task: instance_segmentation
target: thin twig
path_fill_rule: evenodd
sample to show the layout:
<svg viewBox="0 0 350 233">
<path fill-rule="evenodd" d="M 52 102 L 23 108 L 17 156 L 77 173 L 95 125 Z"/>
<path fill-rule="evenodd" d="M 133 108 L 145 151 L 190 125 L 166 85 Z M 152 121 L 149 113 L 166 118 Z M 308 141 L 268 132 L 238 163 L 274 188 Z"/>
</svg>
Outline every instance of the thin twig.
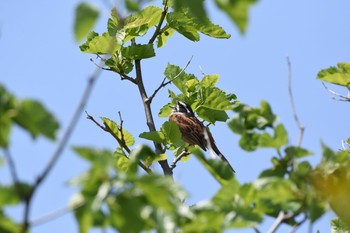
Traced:
<svg viewBox="0 0 350 233">
<path fill-rule="evenodd" d="M 292 89 L 292 72 L 290 59 L 287 55 L 288 74 L 288 89 L 291 106 L 292 113 L 297 126 L 299 130 L 299 134 L 297 144 L 298 147 L 301 146 L 302 141 L 305 129 L 305 126 L 301 124 L 301 123 L 297 114 L 295 105 L 294 100 Z"/>
<path fill-rule="evenodd" d="M 179 155 L 175 158 L 174 159 L 172 162 L 171 167 L 170 165 L 172 171 L 176 166 L 177 163 L 184 157 L 189 155 L 190 153 L 186 150 L 188 149 L 186 149 L 182 151 L 180 155 Z"/>
<path fill-rule="evenodd" d="M 253 227 L 253 229 L 256 233 L 260 233 L 260 231 L 257 227 Z"/>
<path fill-rule="evenodd" d="M 334 95 L 333 98 L 334 99 L 340 101 L 346 101 L 346 102 L 350 101 L 350 91 L 348 95 L 349 96 L 345 96 L 338 93 L 330 89 L 326 86 L 324 82 L 322 82 L 323 85 L 325 89 L 333 95 Z M 338 99 L 336 99 L 335 96 L 338 97 L 340 98 Z"/>
<path fill-rule="evenodd" d="M 193 57 L 192 55 L 190 59 L 187 63 L 183 69 L 174 77 L 168 81 L 166 82 L 167 77 L 164 77 L 164 78 L 160 85 L 159 86 L 153 93 L 146 101 L 150 103 L 151 103 L 153 99 L 160 90 L 164 87 L 171 83 L 181 75 L 187 68 L 191 62 Z"/>
<path fill-rule="evenodd" d="M 122 118 L 121 113 L 119 110 L 118 113 L 120 120 L 119 130 L 121 134 L 121 141 L 122 141 L 124 145 L 126 145 L 124 137 L 123 128 L 123 122 L 124 122 Z"/>
<path fill-rule="evenodd" d="M 308 221 L 308 215 L 306 214 L 304 214 L 304 218 L 300 221 L 295 224 L 290 232 L 291 233 L 297 232 L 296 231 L 304 222 L 306 222 L 307 219 Z"/>
<path fill-rule="evenodd" d="M 148 44 L 153 44 L 153 43 L 159 34 L 161 27 L 167 14 L 168 10 L 168 0 L 167 0 L 164 2 L 164 6 L 161 17 L 155 31 L 153 35 L 149 41 Z"/>
<path fill-rule="evenodd" d="M 123 134 L 121 132 L 122 138 L 120 138 L 116 135 L 115 134 L 112 129 L 107 126 L 108 125 L 103 126 L 97 122 L 94 118 L 85 111 L 87 115 L 87 119 L 88 119 L 94 122 L 98 127 L 112 135 L 117 141 L 121 148 L 125 149 L 129 155 L 131 153 L 131 149 L 127 146 L 123 138 Z M 138 165 L 145 171 L 149 174 L 151 174 L 153 173 L 151 169 L 149 168 L 144 164 L 140 161 L 138 161 Z M 129 159 L 129 157 L 125 154 L 123 153 L 124 156 Z M 122 128 L 118 128 L 121 129 L 122 131 Z"/>
<path fill-rule="evenodd" d="M 58 218 L 79 208 L 85 205 L 85 201 L 81 201 L 76 204 L 73 205 L 69 205 L 65 207 L 55 210 L 37 218 L 32 220 L 30 223 L 31 226 L 37 226 L 48 222 Z"/>
<path fill-rule="evenodd" d="M 280 225 L 284 219 L 285 217 L 284 211 L 280 211 L 275 221 L 267 232 L 270 233 L 274 233 Z"/>
<path fill-rule="evenodd" d="M 18 174 L 16 169 L 15 164 L 13 160 L 12 156 L 8 148 L 4 148 L 4 153 L 5 159 L 6 159 L 9 166 L 9 168 L 13 182 L 14 184 L 18 184 L 19 183 L 19 179 L 17 174 Z"/>
</svg>

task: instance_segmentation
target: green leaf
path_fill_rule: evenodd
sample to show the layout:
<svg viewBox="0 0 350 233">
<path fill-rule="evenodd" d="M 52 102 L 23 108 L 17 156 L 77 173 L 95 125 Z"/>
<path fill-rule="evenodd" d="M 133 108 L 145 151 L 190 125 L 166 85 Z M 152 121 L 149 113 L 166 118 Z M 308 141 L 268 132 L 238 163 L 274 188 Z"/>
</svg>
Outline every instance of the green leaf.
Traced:
<svg viewBox="0 0 350 233">
<path fill-rule="evenodd" d="M 103 149 L 97 149 L 90 147 L 80 147 L 76 146 L 74 147 L 73 148 L 74 152 L 76 153 L 82 158 L 86 160 L 92 162 L 93 166 L 97 166 L 104 169 L 108 168 L 112 166 L 115 160 L 113 153 L 111 151 Z"/>
<path fill-rule="evenodd" d="M 4 148 L 8 146 L 10 138 L 10 134 L 12 125 L 12 121 L 11 120 L 7 115 L 2 115 L 1 113 L 0 118 L 0 126 L 1 124 L 0 133 L 0 147 L 4 147 Z"/>
<path fill-rule="evenodd" d="M 180 11 L 186 8 L 192 16 L 201 22 L 206 20 L 207 18 L 206 13 L 203 2 L 205 1 L 201 0 L 190 0 L 192 1 L 184 0 L 177 0 L 175 1 L 174 2 L 174 7 L 176 11 Z"/>
<path fill-rule="evenodd" d="M 181 34 L 187 38 L 193 41 L 199 41 L 200 37 L 198 31 L 208 36 L 216 38 L 226 38 L 224 39 L 230 38 L 230 35 L 225 32 L 220 26 L 214 24 L 208 19 L 199 20 L 192 17 L 188 12 L 184 11 L 178 11 L 174 12 L 167 13 L 167 21 L 170 27 L 174 29 Z"/>
<path fill-rule="evenodd" d="M 141 11 L 135 14 L 130 16 L 126 19 L 125 24 L 122 30 L 125 31 L 126 34 L 124 42 L 126 42 L 137 36 L 142 36 L 146 34 L 148 30 L 159 22 L 162 13 L 162 9 L 154 6 L 150 6 L 145 8 Z"/>
<path fill-rule="evenodd" d="M 44 136 L 50 139 L 55 140 L 57 132 L 59 128 L 59 124 L 55 118 L 40 102 L 34 100 L 26 99 L 19 102 L 17 108 L 17 114 L 14 118 L 14 121 L 19 125 L 30 132 L 33 138 L 35 138 L 40 135 Z"/>
<path fill-rule="evenodd" d="M 19 184 L 15 184 L 6 186 L 0 186 L 0 194 L 1 192 L 0 199 L 0 207 L 3 207 L 11 205 L 15 205 L 19 204 L 21 200 L 23 200 L 30 194 L 31 190 L 31 186 L 25 183 L 17 183 Z"/>
<path fill-rule="evenodd" d="M 202 103 L 201 106 L 212 109 L 213 110 L 232 110 L 233 108 L 233 104 L 231 101 L 231 97 L 228 95 L 223 91 L 218 88 L 213 87 L 215 88 L 205 88 L 201 91 L 201 95 L 202 95 L 199 102 Z"/>
<path fill-rule="evenodd" d="M 84 2 L 82 3 L 81 3 L 76 7 L 75 16 L 74 28 L 75 38 L 77 41 L 81 41 L 92 29 L 96 23 L 97 19 L 99 15 L 99 12 L 97 8 L 85 2 Z"/>
<path fill-rule="evenodd" d="M 182 140 L 181 139 L 182 135 L 179 129 L 179 128 L 175 122 L 169 120 L 169 121 L 164 122 L 161 128 L 161 131 L 165 136 L 168 142 L 175 145 L 180 145 L 182 144 Z"/>
<path fill-rule="evenodd" d="M 217 83 L 219 79 L 219 75 L 217 74 L 212 74 L 210 75 L 205 75 L 201 81 L 201 85 L 204 87 L 208 88 L 209 87 L 215 87 L 215 86 Z"/>
<path fill-rule="evenodd" d="M 249 8 L 258 0 L 215 0 L 216 5 L 230 17 L 236 25 L 237 26 L 241 33 L 245 33 L 248 23 L 248 16 Z"/>
<path fill-rule="evenodd" d="M 1 208 L 0 211 L 0 232 L 3 233 L 17 233 L 21 231 L 21 226 L 13 221 L 12 219 L 5 215 L 5 214 Z"/>
<path fill-rule="evenodd" d="M 318 79 L 324 81 L 334 84 L 344 86 L 348 88 L 350 88 L 350 64 L 348 63 L 337 63 L 337 67 L 332 67 L 320 71 L 317 76 Z"/>
<path fill-rule="evenodd" d="M 116 8 L 114 8 L 116 7 L 112 8 L 111 13 L 111 18 L 108 19 L 107 27 L 109 35 L 112 36 L 116 36 L 118 29 L 119 22 L 118 15 Z"/>
<path fill-rule="evenodd" d="M 107 33 L 103 33 L 102 36 L 95 32 L 90 32 L 85 43 L 80 46 L 81 51 L 84 52 L 94 54 L 113 54 L 121 48 L 121 45 L 117 43 L 116 39 Z"/>
<path fill-rule="evenodd" d="M 294 146 L 290 146 L 286 147 L 284 151 L 285 151 L 287 157 L 292 158 L 301 158 L 312 155 L 313 154 L 312 152 L 300 147 Z"/>
<path fill-rule="evenodd" d="M 139 11 L 140 9 L 140 4 L 139 6 L 140 1 L 138 0 L 125 0 L 125 2 L 126 8 L 130 11 Z"/>
<path fill-rule="evenodd" d="M 195 111 L 197 112 L 197 113 L 199 117 L 213 124 L 217 121 L 226 122 L 226 120 L 229 118 L 226 112 L 222 110 L 214 110 L 209 108 L 201 107 Z"/>
<path fill-rule="evenodd" d="M 190 149 L 191 153 L 195 155 L 196 157 L 209 172 L 221 185 L 225 185 L 226 184 L 234 177 L 233 172 L 228 164 L 224 161 L 216 159 L 209 159 L 211 160 L 206 159 L 203 153 L 200 149 L 194 147 Z"/>
<path fill-rule="evenodd" d="M 120 126 L 115 122 L 105 117 L 101 117 L 102 120 L 105 126 L 112 132 L 115 137 L 119 139 L 122 143 L 124 142 L 126 146 L 130 147 L 130 146 L 134 145 L 135 141 L 134 137 L 132 136 L 130 132 L 129 132 L 123 128 L 121 132 L 121 130 Z M 122 146 L 124 145 L 119 145 Z M 118 142 L 119 144 L 119 141 Z"/>
<path fill-rule="evenodd" d="M 157 40 L 157 47 L 160 48 L 164 46 L 169 38 L 174 34 L 175 30 L 172 28 L 166 28 L 166 29 L 161 31 L 160 35 L 158 35 Z"/>
<path fill-rule="evenodd" d="M 174 106 L 171 104 L 166 104 L 168 105 L 164 105 L 160 110 L 158 114 L 159 117 L 169 117 L 170 113 L 171 115 L 172 110 L 171 106 Z"/>
<path fill-rule="evenodd" d="M 88 233 L 90 229 L 93 225 L 93 212 L 91 205 L 91 200 L 85 200 L 83 205 L 81 207 L 77 208 L 74 209 L 74 213 L 75 217 L 77 220 L 79 228 L 79 233 Z"/>
<path fill-rule="evenodd" d="M 105 65 L 110 67 L 111 69 L 112 70 L 118 73 L 122 73 L 127 74 L 131 72 L 133 68 L 133 61 L 122 56 L 120 52 L 119 54 L 118 52 L 114 54 L 105 62 Z"/>
<path fill-rule="evenodd" d="M 122 55 L 127 58 L 130 59 L 135 60 L 139 60 L 147 58 L 150 58 L 155 56 L 155 52 L 153 46 L 153 44 L 149 44 L 141 45 L 137 44 L 139 45 L 132 45 L 127 47 L 123 47 L 122 50 Z"/>
<path fill-rule="evenodd" d="M 272 138 L 268 133 L 261 134 L 259 137 L 259 146 L 264 147 L 269 147 L 274 148 L 278 150 L 283 146 L 287 144 L 288 142 L 288 135 L 283 125 L 281 123 L 274 128 L 274 134 Z"/>
<path fill-rule="evenodd" d="M 151 132 L 144 132 L 139 135 L 140 138 L 142 138 L 153 141 L 157 143 L 163 143 L 165 139 L 165 134 L 164 136 L 163 132 L 153 131 Z"/>
<path fill-rule="evenodd" d="M 349 233 L 350 229 L 347 225 L 338 218 L 335 218 L 331 220 L 331 232 L 334 233 Z"/>
<path fill-rule="evenodd" d="M 186 82 L 192 79 L 196 79 L 196 77 L 192 74 L 188 74 L 182 71 L 182 69 L 178 66 L 170 64 L 168 64 L 164 72 L 164 74 L 169 80 L 173 80 L 172 82 L 182 93 L 186 93 L 187 91 L 186 86 Z M 173 78 L 177 77 L 176 78 L 176 79 Z"/>
</svg>

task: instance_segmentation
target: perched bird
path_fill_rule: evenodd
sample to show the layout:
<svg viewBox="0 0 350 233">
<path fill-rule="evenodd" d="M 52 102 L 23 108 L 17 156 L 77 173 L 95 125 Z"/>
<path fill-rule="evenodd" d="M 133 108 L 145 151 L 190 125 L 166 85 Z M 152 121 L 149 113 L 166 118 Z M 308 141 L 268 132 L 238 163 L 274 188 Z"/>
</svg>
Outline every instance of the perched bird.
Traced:
<svg viewBox="0 0 350 233">
<path fill-rule="evenodd" d="M 182 134 L 182 139 L 190 145 L 197 145 L 201 147 L 205 152 L 207 148 L 210 150 L 212 149 L 218 156 L 221 160 L 226 161 L 234 173 L 235 171 L 225 157 L 220 151 L 217 147 L 214 140 L 212 135 L 203 124 L 195 115 L 191 107 L 187 104 L 183 102 L 178 101 L 176 106 L 174 107 L 170 116 L 170 120 L 177 124 Z"/>
</svg>

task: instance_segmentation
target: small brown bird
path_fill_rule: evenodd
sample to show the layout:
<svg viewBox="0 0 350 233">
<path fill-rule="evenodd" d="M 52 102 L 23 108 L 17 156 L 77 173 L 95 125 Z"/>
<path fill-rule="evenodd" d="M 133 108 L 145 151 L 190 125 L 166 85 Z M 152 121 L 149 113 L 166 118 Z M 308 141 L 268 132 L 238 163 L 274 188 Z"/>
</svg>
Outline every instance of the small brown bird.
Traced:
<svg viewBox="0 0 350 233">
<path fill-rule="evenodd" d="M 226 161 L 234 173 L 235 171 L 223 154 L 219 150 L 216 145 L 212 135 L 203 124 L 203 123 L 198 120 L 190 106 L 184 102 L 178 101 L 176 106 L 174 107 L 170 116 L 170 119 L 178 125 L 180 130 L 182 134 L 182 139 L 190 145 L 197 145 L 201 147 L 205 152 L 207 148 L 210 150 L 212 149 L 218 156 L 221 160 Z"/>
</svg>

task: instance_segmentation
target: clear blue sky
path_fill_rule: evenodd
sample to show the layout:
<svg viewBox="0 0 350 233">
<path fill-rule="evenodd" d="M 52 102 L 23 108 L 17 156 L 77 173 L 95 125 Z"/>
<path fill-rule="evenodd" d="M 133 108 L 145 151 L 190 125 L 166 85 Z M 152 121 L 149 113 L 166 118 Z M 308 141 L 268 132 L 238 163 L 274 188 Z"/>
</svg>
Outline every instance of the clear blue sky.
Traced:
<svg viewBox="0 0 350 233">
<path fill-rule="evenodd" d="M 208 10 L 213 22 L 222 26 L 232 37 L 228 40 L 218 40 L 202 36 L 201 42 L 191 42 L 178 35 L 170 39 L 166 47 L 156 51 L 157 58 L 145 60 L 142 64 L 147 90 L 151 93 L 159 84 L 163 78 L 163 72 L 168 62 L 183 67 L 193 55 L 193 59 L 187 71 L 200 76 L 201 72 L 199 66 L 206 74 L 215 73 L 220 74 L 219 86 L 226 91 L 235 93 L 242 102 L 257 106 L 262 99 L 267 100 L 286 127 L 290 136 L 290 144 L 296 144 L 298 132 L 292 116 L 287 89 L 287 74 L 286 55 L 290 57 L 292 64 L 293 88 L 298 115 L 306 130 L 302 145 L 316 154 L 310 159 L 314 165 L 320 159 L 320 145 L 322 141 L 335 150 L 341 148 L 341 140 L 349 137 L 350 111 L 348 103 L 333 101 L 316 77 L 318 71 L 340 62 L 350 62 L 349 0 L 332 1 L 302 0 L 270 1 L 261 1 L 251 8 L 249 26 L 245 35 L 240 35 L 235 26 L 208 1 Z M 81 53 L 73 36 L 73 19 L 75 7 L 79 1 L 0 1 L 0 82 L 19 98 L 33 98 L 41 101 L 54 113 L 61 123 L 61 133 L 65 129 L 81 95 L 89 75 L 96 67 L 88 59 L 93 56 Z M 127 82 L 120 81 L 119 77 L 110 72 L 104 72 L 99 79 L 86 109 L 92 116 L 103 116 L 118 120 L 117 112 L 121 110 L 124 120 L 124 126 L 136 136 L 147 129 L 140 99 L 134 86 Z M 66 185 L 69 179 L 80 174 L 88 165 L 67 148 L 51 174 L 37 193 L 33 205 L 31 217 L 35 218 L 67 205 L 70 198 L 77 190 Z M 219 147 L 236 169 L 238 180 L 243 183 L 254 180 L 260 171 L 269 166 L 269 161 L 274 152 L 266 149 L 251 154 L 241 150 L 238 145 L 238 137 L 231 132 L 224 123 L 219 123 L 212 130 Z M 34 141 L 20 129 L 16 128 L 12 134 L 11 149 L 21 179 L 30 182 L 34 180 L 49 159 L 56 145 L 41 138 Z M 211 197 L 217 190 L 219 186 L 203 167 L 192 157 L 189 162 L 179 165 L 175 171 L 175 179 L 185 187 L 190 194 L 189 205 Z M 114 140 L 90 122 L 83 115 L 68 145 L 86 145 L 113 150 L 116 146 Z M 32 233 L 47 233 L 74 232 L 77 228 L 71 213 L 60 218 L 32 229 Z M 104 31 L 109 12 L 102 1 L 95 1 L 102 14 L 96 29 L 99 33 Z M 314 225 L 313 231 L 329 232 L 329 224 L 332 214 L 328 214 Z M 155 99 L 153 109 L 156 114 L 160 107 L 169 102 L 165 88 Z M 0 183 L 10 183 L 9 170 L 3 167 L 0 171 Z M 9 208 L 8 212 L 18 220 L 22 218 L 22 208 Z M 266 231 L 271 224 L 271 220 L 265 220 L 261 232 Z M 157 126 L 167 119 L 158 118 L 155 113 Z M 346 95 L 346 90 L 329 86 Z M 153 169 L 162 172 L 157 164 Z M 298 232 L 306 232 L 306 226 Z M 173 157 L 169 151 L 169 158 Z M 253 232 L 249 230 L 241 232 Z"/>
</svg>

